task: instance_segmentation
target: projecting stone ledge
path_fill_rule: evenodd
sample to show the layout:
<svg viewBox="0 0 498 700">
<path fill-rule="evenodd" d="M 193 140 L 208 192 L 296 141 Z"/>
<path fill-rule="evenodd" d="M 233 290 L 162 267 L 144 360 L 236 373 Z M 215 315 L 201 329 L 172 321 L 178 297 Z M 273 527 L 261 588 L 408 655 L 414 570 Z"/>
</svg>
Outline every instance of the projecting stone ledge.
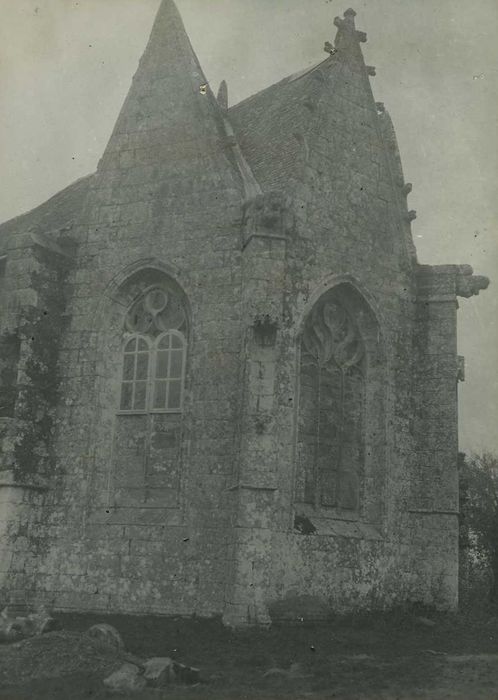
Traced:
<svg viewBox="0 0 498 700">
<path fill-rule="evenodd" d="M 468 298 L 475 295 L 478 295 L 480 291 L 488 288 L 490 281 L 488 277 L 473 274 L 473 270 L 471 266 L 467 265 L 457 266 L 458 270 L 456 278 L 456 292 L 457 296 Z"/>
<path fill-rule="evenodd" d="M 442 298 L 441 295 L 453 297 L 455 300 L 457 296 L 468 298 L 475 295 L 478 295 L 481 290 L 485 290 L 489 285 L 490 281 L 487 277 L 473 274 L 473 268 L 469 265 L 438 265 L 434 266 L 426 265 L 419 265 L 418 274 L 418 281 L 419 297 L 437 297 Z"/>
</svg>

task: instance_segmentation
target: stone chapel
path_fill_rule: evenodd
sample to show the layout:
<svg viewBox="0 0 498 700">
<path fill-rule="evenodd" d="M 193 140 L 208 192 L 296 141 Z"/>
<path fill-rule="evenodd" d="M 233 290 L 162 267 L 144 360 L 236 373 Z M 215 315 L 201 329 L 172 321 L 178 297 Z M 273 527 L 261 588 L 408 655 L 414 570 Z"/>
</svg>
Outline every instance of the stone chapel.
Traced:
<svg viewBox="0 0 498 700">
<path fill-rule="evenodd" d="M 456 346 L 457 297 L 477 294 L 489 284 L 467 265 L 419 265 L 409 227 L 416 214 L 406 206 L 411 185 L 404 180 L 395 134 L 387 110 L 373 98 L 369 79 L 376 70 L 364 63 L 361 47 L 367 35 L 356 29 L 353 9 L 335 20 L 337 35 L 324 60 L 230 107 L 225 82 L 215 96 L 196 58 L 173 0 L 162 1 L 148 44 L 97 171 L 67 187 L 39 207 L 0 226 L 0 590 L 4 601 L 18 597 L 61 610 L 220 616 L 230 625 L 263 624 L 288 600 L 318 600 L 324 611 L 378 608 L 417 601 L 448 609 L 456 607 L 458 558 L 457 383 L 464 371 Z"/>
</svg>

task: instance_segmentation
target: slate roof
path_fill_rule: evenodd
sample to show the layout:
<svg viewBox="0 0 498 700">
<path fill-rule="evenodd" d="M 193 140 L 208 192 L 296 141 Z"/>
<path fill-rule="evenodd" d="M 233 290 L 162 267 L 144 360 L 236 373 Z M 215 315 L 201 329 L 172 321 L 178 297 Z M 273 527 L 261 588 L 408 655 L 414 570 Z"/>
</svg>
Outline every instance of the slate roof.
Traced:
<svg viewBox="0 0 498 700">
<path fill-rule="evenodd" d="M 334 63 L 334 57 L 330 57 L 310 68 L 289 76 L 230 108 L 228 114 L 243 153 L 263 190 L 286 189 L 290 181 L 295 176 L 302 150 L 302 137 L 308 130 L 313 108 L 320 90 L 320 72 L 329 69 Z"/>
<path fill-rule="evenodd" d="M 19 233 L 25 233 L 30 229 L 34 227 L 38 228 L 49 235 L 51 231 L 58 230 L 74 221 L 83 207 L 90 184 L 95 176 L 91 174 L 79 179 L 38 206 L 28 212 L 7 221 L 0 225 L 0 252 L 7 248 L 12 237 Z"/>
</svg>

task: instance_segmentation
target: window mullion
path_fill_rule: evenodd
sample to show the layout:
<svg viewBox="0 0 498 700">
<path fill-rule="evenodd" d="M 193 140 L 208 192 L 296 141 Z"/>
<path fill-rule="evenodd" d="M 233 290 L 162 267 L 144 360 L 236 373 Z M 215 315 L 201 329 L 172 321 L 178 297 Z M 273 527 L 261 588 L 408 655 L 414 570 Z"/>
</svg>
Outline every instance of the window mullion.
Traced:
<svg viewBox="0 0 498 700">
<path fill-rule="evenodd" d="M 180 378 L 180 410 L 183 410 L 184 392 L 185 377 L 186 367 L 186 343 L 182 343 L 182 362 Z"/>
<path fill-rule="evenodd" d="M 146 410 L 149 412 L 153 411 L 155 386 L 156 370 L 157 350 L 156 343 L 149 348 L 147 373 L 146 396 Z"/>
<path fill-rule="evenodd" d="M 171 372 L 172 350 L 172 336 L 173 335 L 169 334 L 168 339 L 168 352 L 167 373 L 167 377 L 165 391 L 165 409 L 167 410 L 169 407 L 169 393 L 171 377 Z"/>
<path fill-rule="evenodd" d="M 133 377 L 132 386 L 131 409 L 135 411 L 135 405 L 136 387 L 137 379 L 138 357 L 138 340 L 136 343 L 134 354 L 134 358 Z"/>
</svg>

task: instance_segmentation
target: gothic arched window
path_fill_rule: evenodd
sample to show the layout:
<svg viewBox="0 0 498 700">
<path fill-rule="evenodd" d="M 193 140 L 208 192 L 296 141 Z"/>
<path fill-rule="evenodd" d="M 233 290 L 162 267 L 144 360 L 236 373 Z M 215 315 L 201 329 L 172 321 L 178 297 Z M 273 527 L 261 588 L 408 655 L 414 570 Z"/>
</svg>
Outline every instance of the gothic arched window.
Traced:
<svg viewBox="0 0 498 700">
<path fill-rule="evenodd" d="M 305 325 L 301 342 L 298 442 L 299 477 L 301 494 L 300 498 L 303 502 L 339 511 L 356 512 L 359 507 L 360 483 L 364 456 L 365 359 L 365 347 L 355 320 L 345 307 L 332 295 L 328 295 L 315 305 Z"/>
<path fill-rule="evenodd" d="M 170 331 L 160 336 L 155 345 L 155 356 L 153 380 L 153 397 L 152 410 L 164 410 L 177 411 L 181 410 L 182 400 L 186 345 L 184 336 L 176 331 Z"/>
<path fill-rule="evenodd" d="M 147 338 L 140 336 L 135 336 L 127 341 L 124 348 L 123 369 L 121 400 L 120 406 L 121 410 L 146 410 L 146 405 L 147 384 L 149 374 L 150 352 L 150 344 Z"/>
<path fill-rule="evenodd" d="M 168 291 L 158 288 L 153 288 L 145 293 L 133 305 L 126 316 L 121 387 L 120 412 L 136 413 L 147 412 L 169 412 L 178 413 L 182 411 L 187 343 L 184 333 L 186 322 L 184 310 L 178 299 Z"/>
</svg>

